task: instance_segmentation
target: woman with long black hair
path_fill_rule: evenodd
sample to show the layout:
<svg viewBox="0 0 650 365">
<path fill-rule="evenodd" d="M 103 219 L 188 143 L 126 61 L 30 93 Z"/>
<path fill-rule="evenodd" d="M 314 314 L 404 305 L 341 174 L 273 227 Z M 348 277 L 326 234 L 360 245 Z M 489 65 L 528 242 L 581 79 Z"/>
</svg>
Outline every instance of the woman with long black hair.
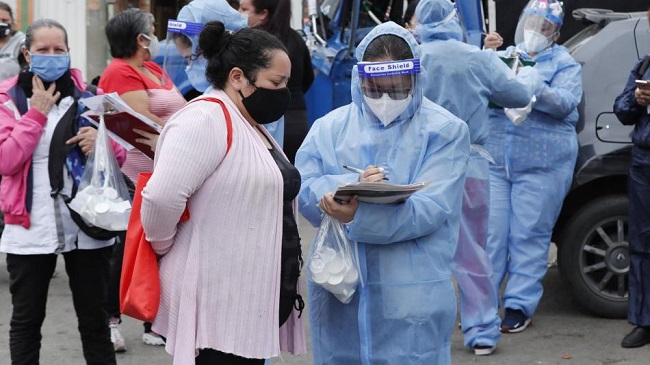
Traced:
<svg viewBox="0 0 650 365">
<path fill-rule="evenodd" d="M 291 96 L 291 102 L 285 114 L 285 129 L 283 150 L 293 165 L 295 161 L 295 155 L 309 129 L 307 118 L 304 94 L 312 84 L 314 77 L 309 51 L 302 37 L 290 27 L 291 11 L 291 0 L 241 0 L 239 11 L 244 14 L 248 15 L 248 26 L 264 30 L 278 37 L 287 49 L 291 64 L 291 75 L 288 85 Z"/>
</svg>

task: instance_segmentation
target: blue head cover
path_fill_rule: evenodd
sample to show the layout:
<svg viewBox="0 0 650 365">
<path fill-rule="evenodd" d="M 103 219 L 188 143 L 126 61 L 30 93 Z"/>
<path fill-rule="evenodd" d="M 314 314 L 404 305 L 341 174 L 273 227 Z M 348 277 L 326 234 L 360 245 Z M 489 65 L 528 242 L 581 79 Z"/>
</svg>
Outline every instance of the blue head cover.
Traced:
<svg viewBox="0 0 650 365">
<path fill-rule="evenodd" d="M 413 59 L 420 59 L 420 51 L 418 43 L 409 31 L 393 22 L 388 22 L 377 26 L 365 36 L 356 49 L 355 54 L 356 59 L 360 61 L 364 61 L 364 55 L 370 43 L 378 37 L 386 35 L 393 35 L 403 39 L 407 43 L 413 54 Z M 422 93 L 423 85 L 426 85 L 426 81 L 427 77 L 424 69 L 421 69 L 415 78 L 415 84 L 413 88 L 413 97 L 409 105 L 406 110 L 397 120 L 401 120 L 410 118 L 420 106 L 422 102 Z M 351 91 L 353 103 L 363 110 L 364 117 L 374 120 L 376 117 L 365 108 L 360 82 L 358 68 L 355 64 L 352 74 Z"/>
<path fill-rule="evenodd" d="M 521 15 L 536 15 L 541 16 L 559 28 L 563 23 L 564 12 L 563 9 L 562 2 L 557 0 L 531 0 L 526 6 L 523 11 Z"/>
<path fill-rule="evenodd" d="M 452 39 L 462 41 L 463 37 L 462 29 L 458 21 L 457 12 L 453 3 L 449 0 L 421 0 L 416 8 L 415 17 L 419 23 L 415 30 L 415 32 L 423 42 L 431 41 L 436 39 L 441 40 Z"/>
<path fill-rule="evenodd" d="M 194 0 L 181 9 L 176 20 L 187 22 L 206 24 L 211 21 L 219 21 L 223 23 L 226 30 L 236 31 L 247 27 L 248 18 L 231 7 L 229 3 L 225 0 Z M 192 43 L 193 53 L 198 45 L 198 33 L 196 37 L 189 37 Z"/>
</svg>

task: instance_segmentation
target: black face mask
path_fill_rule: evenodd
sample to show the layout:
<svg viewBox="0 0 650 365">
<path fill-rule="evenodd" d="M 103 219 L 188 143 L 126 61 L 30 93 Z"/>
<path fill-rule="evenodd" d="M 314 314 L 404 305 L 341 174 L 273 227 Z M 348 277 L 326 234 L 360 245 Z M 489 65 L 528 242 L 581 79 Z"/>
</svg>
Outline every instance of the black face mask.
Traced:
<svg viewBox="0 0 650 365">
<path fill-rule="evenodd" d="M 11 25 L 4 23 L 0 23 L 0 39 L 3 39 L 11 33 Z"/>
<path fill-rule="evenodd" d="M 242 98 L 242 102 L 247 111 L 254 120 L 260 124 L 267 124 L 276 121 L 283 116 L 291 100 L 291 96 L 288 88 L 274 89 L 269 89 L 258 87 L 256 89 L 252 94 L 247 97 L 244 97 L 240 90 L 239 93 Z"/>
</svg>

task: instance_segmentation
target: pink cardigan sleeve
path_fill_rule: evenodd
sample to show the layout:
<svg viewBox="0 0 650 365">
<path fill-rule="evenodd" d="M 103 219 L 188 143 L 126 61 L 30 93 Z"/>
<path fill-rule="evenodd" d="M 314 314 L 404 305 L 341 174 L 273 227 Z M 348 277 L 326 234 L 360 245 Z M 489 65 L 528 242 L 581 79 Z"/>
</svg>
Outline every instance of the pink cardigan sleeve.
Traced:
<svg viewBox="0 0 650 365">
<path fill-rule="evenodd" d="M 47 117 L 37 110 L 32 108 L 17 121 L 14 111 L 5 104 L 0 104 L 0 175 L 14 175 L 23 169 L 25 163 L 30 159 L 38 144 L 44 130 L 44 127 L 47 121 Z"/>
</svg>

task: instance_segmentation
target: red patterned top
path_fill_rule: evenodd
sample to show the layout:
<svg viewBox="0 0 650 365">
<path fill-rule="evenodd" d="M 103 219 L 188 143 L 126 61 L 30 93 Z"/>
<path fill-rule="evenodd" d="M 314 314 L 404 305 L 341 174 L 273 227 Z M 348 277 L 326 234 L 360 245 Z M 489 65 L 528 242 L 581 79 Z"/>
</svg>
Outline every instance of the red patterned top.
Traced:
<svg viewBox="0 0 650 365">
<path fill-rule="evenodd" d="M 185 105 L 186 101 L 182 95 L 172 83 L 158 84 L 129 64 L 122 59 L 115 58 L 103 73 L 100 80 L 99 87 L 107 93 L 116 92 L 120 95 L 128 92 L 142 90 L 146 91 L 149 97 L 149 111 L 153 114 L 166 121 Z M 126 161 L 122 167 L 122 172 L 135 182 L 139 172 L 153 170 L 153 161 L 140 151 L 134 149 L 127 152 Z M 161 80 L 164 72 L 155 62 L 146 61 L 142 65 Z"/>
</svg>

